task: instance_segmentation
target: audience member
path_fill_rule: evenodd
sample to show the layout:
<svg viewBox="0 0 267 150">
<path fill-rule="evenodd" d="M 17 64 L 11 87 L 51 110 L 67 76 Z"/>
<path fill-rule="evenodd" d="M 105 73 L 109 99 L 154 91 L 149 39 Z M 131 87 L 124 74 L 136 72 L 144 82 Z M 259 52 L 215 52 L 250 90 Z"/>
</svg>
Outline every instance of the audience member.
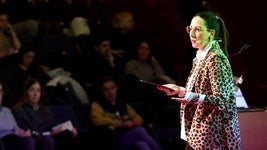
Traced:
<svg viewBox="0 0 267 150">
<path fill-rule="evenodd" d="M 164 70 L 159 63 L 153 54 L 150 42 L 142 39 L 137 42 L 135 48 L 135 53 L 134 58 L 128 61 L 125 66 L 125 77 L 123 78 L 124 82 L 122 83 L 124 88 L 123 89 L 126 96 L 131 98 L 130 100 L 135 103 L 141 104 L 145 107 L 146 111 L 144 113 L 151 122 L 158 124 L 162 124 L 162 120 L 160 116 L 165 116 L 162 114 L 166 114 L 165 111 L 161 111 L 171 105 L 174 106 L 174 104 L 169 102 L 170 100 L 168 96 L 164 93 L 159 91 L 156 86 L 152 86 L 148 84 L 142 84 L 145 82 L 140 82 L 140 80 L 159 84 L 168 83 L 175 83 L 176 81 L 166 74 Z M 173 114 L 177 114 L 176 109 L 172 109 Z M 133 96 L 136 99 L 132 99 Z M 169 120 L 174 120 L 170 118 Z M 137 97 L 134 96 L 137 95 Z M 165 120 L 165 118 L 162 119 Z"/>
<path fill-rule="evenodd" d="M 13 107 L 17 101 L 19 96 L 19 93 L 22 87 L 22 86 L 26 80 L 28 78 L 31 76 L 29 70 L 34 60 L 36 53 L 36 47 L 31 43 L 27 44 L 25 44 L 21 47 L 19 51 L 16 55 L 16 62 L 6 68 L 3 73 L 3 78 L 7 87 L 7 93 L 8 101 L 6 106 L 11 107 Z"/>
<path fill-rule="evenodd" d="M 151 47 L 151 44 L 146 40 L 141 40 L 136 43 L 135 49 L 135 53 L 134 58 L 126 63 L 125 70 L 125 74 L 131 74 L 142 80 L 158 83 L 175 83 L 175 80 L 174 80 L 166 74 L 164 70 L 153 54 Z"/>
<path fill-rule="evenodd" d="M 142 35 L 139 35 L 135 29 L 134 22 L 134 17 L 132 13 L 127 11 L 122 11 L 124 12 L 120 12 L 114 15 L 112 22 L 112 25 L 110 33 L 111 35 L 111 45 L 112 49 L 117 50 L 121 50 L 125 52 L 126 52 L 128 60 L 129 58 L 130 60 L 133 56 L 133 54 L 134 48 L 133 50 L 134 42 Z"/>
<path fill-rule="evenodd" d="M 2 0 L 0 3 L 1 7 L 6 9 L 9 16 L 10 22 L 22 44 L 27 41 L 27 42 L 32 40 L 37 37 L 39 30 L 40 19 L 41 20 L 42 20 L 45 13 L 46 8 L 48 4 L 49 3 L 45 1 L 47 0 L 36 1 L 18 0 Z"/>
<path fill-rule="evenodd" d="M 11 110 L 8 107 L 2 106 L 3 97 L 5 93 L 4 89 L 3 88 L 2 83 L 0 83 L 0 118 L 1 122 L 0 127 L 0 137 L 1 147 L 5 149 L 2 150 L 35 150 L 34 146 L 35 146 L 33 139 L 32 139 L 30 130 L 24 130 L 20 128 L 19 128 Z"/>
<path fill-rule="evenodd" d="M 91 84 L 95 84 L 95 80 L 96 81 L 100 79 L 106 75 L 111 75 L 116 78 L 120 78 L 123 76 L 124 72 L 124 67 L 126 62 L 126 58 L 122 55 L 117 55 L 111 48 L 111 41 L 109 36 L 107 35 L 101 34 L 96 37 L 94 41 L 94 50 L 89 54 L 83 58 L 83 64 L 87 64 L 90 71 L 89 73 L 84 72 L 81 78 L 85 79 L 84 80 L 80 82 L 86 82 Z"/>
<path fill-rule="evenodd" d="M 51 19 L 51 23 L 59 23 L 62 27 L 62 33 L 69 36 L 73 37 L 77 37 L 81 35 L 90 35 L 91 31 L 89 26 L 88 23 L 87 18 L 89 14 L 85 12 L 85 10 L 86 6 L 82 5 L 82 1 L 64 0 L 55 0 L 50 2 L 51 4 L 52 9 L 51 11 L 55 14 Z M 62 11 L 58 12 L 59 8 Z"/>
<path fill-rule="evenodd" d="M 13 112 L 19 126 L 20 127 L 25 130 L 30 130 L 35 140 L 37 149 L 44 150 L 62 149 L 69 148 L 75 148 L 75 137 L 78 133 L 75 127 L 71 130 L 66 130 L 62 131 L 61 129 L 52 130 L 53 127 L 59 124 L 53 117 L 49 110 L 46 106 L 41 103 L 44 98 L 44 92 L 42 86 L 38 80 L 31 78 L 29 78 L 25 83 L 21 92 L 19 101 L 14 108 Z"/>
<path fill-rule="evenodd" d="M 48 67 L 47 75 L 51 78 L 46 84 L 46 86 L 57 86 L 59 84 L 66 85 L 64 84 L 70 83 L 71 86 L 74 91 L 75 96 L 77 97 L 80 102 L 84 104 L 88 104 L 89 103 L 89 99 L 87 94 L 83 87 L 81 86 L 79 82 L 72 78 L 70 72 L 63 70 L 65 69 L 61 67 L 55 68 L 50 68 Z M 41 67 L 45 67 L 44 65 Z"/>
<path fill-rule="evenodd" d="M 69 71 L 65 70 L 64 65 L 61 60 L 60 57 L 62 57 L 52 53 L 53 54 L 45 54 L 39 58 L 36 62 L 34 67 L 32 67 L 31 72 L 31 76 L 38 79 L 45 87 L 57 87 L 59 86 L 68 89 L 71 94 L 72 98 L 74 98 L 79 102 L 84 104 L 88 104 L 89 102 L 89 98 L 84 88 L 80 83 L 80 82 L 73 78 L 71 73 Z"/>
<path fill-rule="evenodd" d="M 137 113 L 133 107 L 124 101 L 119 97 L 117 84 L 115 80 L 109 76 L 106 76 L 100 83 L 98 89 L 100 93 L 99 99 L 98 99 L 91 104 L 90 117 L 92 121 L 95 126 L 107 126 L 114 127 L 117 136 L 118 144 L 118 148 L 122 150 L 128 149 L 145 150 L 159 150 L 161 149 L 159 145 L 152 136 L 150 136 L 148 132 L 142 126 L 143 122 L 143 118 Z M 108 139 L 111 140 L 113 139 Z"/>
<path fill-rule="evenodd" d="M 18 39 L 17 35 L 14 30 L 13 28 L 9 22 L 8 14 L 4 8 L 0 8 L 0 42 L 1 40 L 0 47 L 0 58 L 2 58 L 9 55 L 16 53 L 17 53 L 21 46 L 20 40 Z"/>
<path fill-rule="evenodd" d="M 177 114 L 176 108 L 170 106 L 176 106 L 175 104 L 171 103 L 169 97 L 164 93 L 155 88 L 157 86 L 152 86 L 149 84 L 145 84 L 147 81 L 153 83 L 159 84 L 166 83 L 164 84 L 171 83 L 175 83 L 176 81 L 166 74 L 164 70 L 156 58 L 153 54 L 153 49 L 149 41 L 144 39 L 141 39 L 136 42 L 135 49 L 135 53 L 134 58 L 128 61 L 125 66 L 125 78 L 123 78 L 122 87 L 123 85 L 124 94 L 131 103 L 138 104 L 139 107 L 143 106 L 142 114 L 144 118 L 150 122 L 157 124 L 166 125 L 176 125 L 176 117 L 172 118 L 171 116 L 169 119 L 171 121 L 165 121 L 166 111 L 168 107 L 168 112 L 172 112 L 172 114 Z M 140 80 L 145 81 L 140 83 Z"/>
</svg>

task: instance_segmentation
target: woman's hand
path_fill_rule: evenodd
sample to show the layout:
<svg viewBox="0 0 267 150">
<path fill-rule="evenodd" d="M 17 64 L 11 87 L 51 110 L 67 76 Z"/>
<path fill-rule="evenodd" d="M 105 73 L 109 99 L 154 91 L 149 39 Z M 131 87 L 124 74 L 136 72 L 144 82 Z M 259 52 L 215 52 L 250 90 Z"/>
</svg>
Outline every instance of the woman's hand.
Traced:
<svg viewBox="0 0 267 150">
<path fill-rule="evenodd" d="M 53 129 L 51 132 L 52 136 L 53 135 L 57 134 L 63 130 L 63 127 L 62 126 L 56 129 Z"/>
<path fill-rule="evenodd" d="M 15 134 L 22 137 L 26 137 L 31 136 L 31 131 L 30 130 L 26 130 L 26 131 L 22 129 L 17 129 L 16 131 L 15 129 Z"/>
<path fill-rule="evenodd" d="M 76 137 L 78 133 L 78 132 L 76 128 L 73 128 L 71 131 L 74 137 Z"/>
<path fill-rule="evenodd" d="M 127 53 L 123 50 L 119 50 L 121 49 L 117 50 L 112 50 L 112 54 L 113 54 L 119 57 L 122 57 Z"/>
<path fill-rule="evenodd" d="M 197 93 L 191 92 L 187 92 L 185 96 L 181 98 L 179 97 L 173 97 L 170 99 L 177 101 L 178 101 L 185 104 L 189 102 L 189 101 L 193 101 L 197 102 L 199 98 L 199 94 Z"/>
<path fill-rule="evenodd" d="M 181 86 L 179 86 L 175 84 L 165 84 L 162 86 L 166 87 L 166 88 L 164 91 L 162 87 L 162 90 L 169 96 L 179 95 L 177 96 L 179 97 L 184 97 L 185 95 L 185 88 Z"/>
<path fill-rule="evenodd" d="M 188 103 L 187 98 L 186 100 L 183 96 L 183 98 L 175 97 L 170 98 L 175 101 L 177 101 L 184 104 Z"/>
</svg>

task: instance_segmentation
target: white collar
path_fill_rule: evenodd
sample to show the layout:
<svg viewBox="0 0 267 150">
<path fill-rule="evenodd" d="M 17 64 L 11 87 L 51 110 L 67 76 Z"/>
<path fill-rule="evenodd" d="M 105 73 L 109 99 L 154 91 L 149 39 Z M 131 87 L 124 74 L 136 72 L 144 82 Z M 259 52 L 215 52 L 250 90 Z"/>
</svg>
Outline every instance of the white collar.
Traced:
<svg viewBox="0 0 267 150">
<path fill-rule="evenodd" d="M 197 60 L 200 61 L 204 59 L 211 48 L 213 44 L 215 41 L 216 40 L 211 40 L 213 41 L 210 41 L 206 47 L 202 50 L 197 50 L 196 55 Z"/>
</svg>

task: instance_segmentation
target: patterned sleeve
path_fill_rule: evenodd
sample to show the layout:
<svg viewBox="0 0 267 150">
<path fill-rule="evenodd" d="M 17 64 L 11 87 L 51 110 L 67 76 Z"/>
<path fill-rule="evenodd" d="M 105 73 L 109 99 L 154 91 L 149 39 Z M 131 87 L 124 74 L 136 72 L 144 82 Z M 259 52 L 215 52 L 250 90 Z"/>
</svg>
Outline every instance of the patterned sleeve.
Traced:
<svg viewBox="0 0 267 150">
<path fill-rule="evenodd" d="M 216 106 L 220 110 L 225 110 L 226 106 L 230 105 L 228 104 L 230 103 L 234 103 L 234 86 L 233 81 L 232 70 L 229 62 L 227 58 L 218 56 L 219 55 L 215 55 L 211 58 L 209 62 L 210 62 L 208 66 L 208 74 L 210 81 L 211 90 L 212 94 L 211 95 L 207 95 L 205 101 L 210 104 Z"/>
</svg>

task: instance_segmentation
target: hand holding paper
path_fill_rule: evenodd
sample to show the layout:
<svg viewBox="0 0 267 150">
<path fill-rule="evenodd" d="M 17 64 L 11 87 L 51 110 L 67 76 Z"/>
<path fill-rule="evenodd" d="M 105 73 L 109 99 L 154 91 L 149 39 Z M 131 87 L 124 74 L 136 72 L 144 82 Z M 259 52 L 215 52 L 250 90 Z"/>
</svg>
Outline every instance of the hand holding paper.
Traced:
<svg viewBox="0 0 267 150">
<path fill-rule="evenodd" d="M 168 95 L 169 93 L 173 92 L 173 89 L 170 88 L 166 86 L 159 84 L 144 80 L 140 80 L 142 83 L 156 87 L 157 89 L 164 92 Z"/>
<path fill-rule="evenodd" d="M 177 97 L 173 97 L 170 99 L 181 102 L 182 103 L 188 103 L 190 101 L 197 101 L 199 98 L 199 94 L 193 92 L 190 92 L 186 93 L 185 97 L 181 98 Z"/>
<path fill-rule="evenodd" d="M 169 96 L 179 95 L 177 96 L 180 97 L 184 97 L 185 93 L 185 88 L 177 85 L 175 84 L 162 84 L 164 85 L 154 83 L 149 81 L 141 80 L 139 80 L 143 83 L 154 86 L 159 90 L 164 92 Z"/>
<path fill-rule="evenodd" d="M 172 89 L 168 91 L 166 91 L 162 90 L 169 96 L 178 95 L 178 97 L 184 97 L 185 93 L 185 88 L 177 85 L 175 84 L 165 84 L 162 86 L 169 88 L 167 89 Z"/>
<path fill-rule="evenodd" d="M 70 120 L 66 121 L 58 125 L 53 127 L 52 129 L 52 133 L 55 134 L 59 133 L 60 132 L 65 130 L 69 130 L 71 133 L 72 131 L 72 133 L 74 137 L 77 136 L 78 132 L 76 128 L 74 128 Z"/>
<path fill-rule="evenodd" d="M 63 131 L 66 130 L 72 131 L 74 127 L 73 126 L 70 120 L 67 121 L 62 123 L 58 125 L 53 127 L 52 130 L 52 131 L 57 132 Z"/>
</svg>

